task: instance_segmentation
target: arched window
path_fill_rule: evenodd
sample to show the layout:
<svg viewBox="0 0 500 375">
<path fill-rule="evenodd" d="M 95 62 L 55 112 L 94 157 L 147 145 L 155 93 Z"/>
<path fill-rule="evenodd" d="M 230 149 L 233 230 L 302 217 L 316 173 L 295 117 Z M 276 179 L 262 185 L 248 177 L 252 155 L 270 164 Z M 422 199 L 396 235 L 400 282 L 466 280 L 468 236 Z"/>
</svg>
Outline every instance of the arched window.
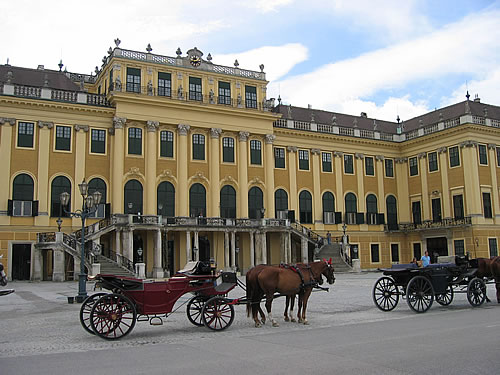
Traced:
<svg viewBox="0 0 500 375">
<path fill-rule="evenodd" d="M 366 198 L 366 220 L 367 224 L 373 225 L 378 224 L 378 216 L 377 197 L 373 194 L 369 194 Z"/>
<path fill-rule="evenodd" d="M 189 193 L 190 216 L 193 217 L 202 216 L 206 217 L 206 189 L 202 184 L 196 183 L 191 186 Z"/>
<path fill-rule="evenodd" d="M 275 211 L 276 209 L 275 216 L 276 218 L 285 219 L 289 216 L 287 216 L 288 204 L 288 196 L 285 190 L 281 189 L 279 189 L 275 191 Z"/>
<path fill-rule="evenodd" d="M 356 224 L 357 222 L 357 200 L 356 195 L 352 193 L 348 193 L 345 197 L 345 208 L 346 218 L 345 220 L 347 224 Z"/>
<path fill-rule="evenodd" d="M 131 214 L 136 214 L 143 211 L 143 189 L 142 185 L 139 181 L 135 180 L 130 180 L 125 184 L 124 191 L 124 213 Z"/>
<path fill-rule="evenodd" d="M 322 197 L 323 215 L 323 222 L 326 224 L 334 224 L 335 222 L 335 204 L 334 195 L 330 192 L 325 192 Z"/>
<path fill-rule="evenodd" d="M 71 183 L 68 178 L 63 176 L 59 176 L 54 178 L 51 185 L 51 217 L 69 217 L 69 214 L 65 213 L 60 202 L 60 195 L 62 192 L 66 192 L 70 194 L 70 198 L 68 204 L 65 208 L 68 212 L 71 210 L 71 194 L 72 192 L 71 187 Z"/>
<path fill-rule="evenodd" d="M 261 189 L 257 187 L 252 187 L 249 191 L 248 195 L 249 217 L 251 219 L 258 219 L 263 217 L 263 214 L 261 210 L 263 207 L 263 194 Z"/>
<path fill-rule="evenodd" d="M 105 210 L 107 198 L 106 190 L 106 183 L 102 179 L 98 178 L 94 178 L 88 182 L 88 193 L 92 195 L 95 191 L 99 191 L 101 194 L 101 200 L 99 205 L 95 213 L 94 217 L 99 218 L 105 218 Z"/>
<path fill-rule="evenodd" d="M 299 202 L 300 222 L 303 223 L 312 223 L 312 197 L 310 193 L 308 191 L 304 190 L 299 195 Z"/>
<path fill-rule="evenodd" d="M 170 217 L 175 217 L 175 189 L 173 185 L 168 181 L 164 181 L 158 185 L 157 192 L 157 201 L 158 215 Z"/>
<path fill-rule="evenodd" d="M 33 204 L 34 186 L 33 179 L 29 175 L 25 174 L 20 174 L 15 177 L 13 183 L 13 187 L 12 200 L 9 200 L 8 205 L 8 215 L 15 216 L 32 216 L 34 213 L 33 208 Z"/>
<path fill-rule="evenodd" d="M 387 215 L 387 221 L 388 229 L 390 230 L 394 230 L 398 229 L 397 218 L 397 203 L 396 199 L 393 195 L 389 195 L 386 199 Z"/>
<path fill-rule="evenodd" d="M 225 185 L 220 192 L 220 217 L 225 218 L 236 218 L 236 192 L 233 187 L 229 185 Z"/>
</svg>

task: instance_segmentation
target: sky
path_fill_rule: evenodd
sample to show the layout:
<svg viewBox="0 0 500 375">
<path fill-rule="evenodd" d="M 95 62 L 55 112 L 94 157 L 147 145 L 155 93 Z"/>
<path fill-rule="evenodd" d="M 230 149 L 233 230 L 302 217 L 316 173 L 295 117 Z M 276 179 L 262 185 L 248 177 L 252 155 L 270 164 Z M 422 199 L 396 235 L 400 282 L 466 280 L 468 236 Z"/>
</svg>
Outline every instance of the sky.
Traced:
<svg viewBox="0 0 500 375">
<path fill-rule="evenodd" d="M 500 1 L 466 0 L 252 0 L 248 1 L 202 0 L 98 0 L 77 1 L 73 0 L 0 0 L 2 31 L 0 35 L 0 63 L 32 68 L 42 65 L 49 69 L 56 69 L 60 59 L 70 72 L 91 74 L 118 37 L 121 41 L 121 48 L 144 52 L 149 42 L 155 54 L 174 56 L 178 46 L 184 53 L 195 46 L 207 56 L 210 52 L 214 64 L 230 66 L 238 59 L 240 68 L 259 71 L 259 65 L 264 63 L 268 83 L 267 98 L 282 98 L 282 103 L 355 115 L 365 112 L 372 118 L 394 121 L 398 115 L 403 120 L 464 100 L 467 89 L 473 99 L 477 94 L 483 103 L 500 105 Z"/>
</svg>

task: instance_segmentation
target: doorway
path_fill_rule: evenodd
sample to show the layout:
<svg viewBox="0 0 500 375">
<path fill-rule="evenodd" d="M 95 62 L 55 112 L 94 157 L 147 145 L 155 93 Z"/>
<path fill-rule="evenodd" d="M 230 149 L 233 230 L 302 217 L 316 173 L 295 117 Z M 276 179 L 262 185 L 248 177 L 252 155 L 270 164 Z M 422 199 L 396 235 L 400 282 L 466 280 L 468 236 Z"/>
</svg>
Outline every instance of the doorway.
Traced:
<svg viewBox="0 0 500 375">
<path fill-rule="evenodd" d="M 440 256 L 444 256 L 448 255 L 447 237 L 436 237 L 434 238 L 427 238 L 427 250 L 431 259 L 431 263 L 436 263 L 437 261 L 437 257 Z"/>
<path fill-rule="evenodd" d="M 31 244 L 12 244 L 12 280 L 30 280 L 31 258 Z"/>
<path fill-rule="evenodd" d="M 210 244 L 209 240 L 207 236 L 199 236 L 198 242 L 199 244 L 199 260 L 202 261 L 209 261 L 210 259 Z"/>
</svg>

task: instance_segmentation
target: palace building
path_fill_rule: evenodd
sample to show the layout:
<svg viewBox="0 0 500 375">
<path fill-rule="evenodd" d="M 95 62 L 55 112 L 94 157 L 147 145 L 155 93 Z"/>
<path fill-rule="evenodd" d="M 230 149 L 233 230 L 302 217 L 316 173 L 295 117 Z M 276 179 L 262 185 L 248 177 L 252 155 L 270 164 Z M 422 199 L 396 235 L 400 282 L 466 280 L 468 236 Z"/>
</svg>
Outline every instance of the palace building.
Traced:
<svg viewBox="0 0 500 375">
<path fill-rule="evenodd" d="M 390 122 L 371 118 L 365 113 L 355 116 L 287 105 L 266 96 L 267 83 L 263 64 L 255 71 L 240 68 L 237 60 L 232 67 L 217 65 L 196 47 L 173 57 L 153 54 L 150 46 L 143 52 L 122 49 L 118 39 L 92 75 L 78 74 L 53 70 L 39 66 L 37 70 L 0 64 L 0 174 L 6 178 L 0 186 L 0 254 L 10 280 L 76 280 L 80 267 L 81 220 L 69 214 L 83 208 L 84 201 L 78 186 L 85 180 L 90 194 L 100 191 L 102 199 L 85 223 L 85 264 L 91 274 L 110 262 L 133 272 L 136 265 L 142 263 L 146 278 L 163 278 L 182 268 L 190 260 L 214 260 L 219 269 L 236 269 L 244 273 L 255 264 L 312 261 L 321 247 L 340 249 L 344 261 L 362 269 L 374 269 L 411 261 L 428 250 L 431 256 L 469 254 L 473 257 L 497 256 L 500 225 L 499 179 L 500 175 L 500 107 L 482 103 L 478 98 L 464 101 L 409 120 Z M 62 206 L 59 194 L 69 192 L 69 205 Z M 342 246 L 327 245 L 328 232 L 336 244 L 342 236 Z"/>
</svg>

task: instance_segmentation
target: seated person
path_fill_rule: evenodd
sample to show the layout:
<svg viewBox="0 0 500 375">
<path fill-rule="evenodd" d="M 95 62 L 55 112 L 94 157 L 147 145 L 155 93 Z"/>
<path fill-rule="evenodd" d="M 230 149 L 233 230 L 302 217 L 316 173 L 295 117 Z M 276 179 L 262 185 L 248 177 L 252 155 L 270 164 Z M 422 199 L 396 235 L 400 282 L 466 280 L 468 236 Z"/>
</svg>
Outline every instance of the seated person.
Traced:
<svg viewBox="0 0 500 375">
<path fill-rule="evenodd" d="M 416 267 L 418 265 L 417 260 L 417 259 L 415 256 L 411 262 L 412 265 L 413 263 Z"/>
<path fill-rule="evenodd" d="M 427 267 L 430 263 L 430 258 L 428 252 L 429 251 L 425 251 L 425 255 L 424 256 L 423 255 L 421 259 L 423 267 Z"/>
</svg>

